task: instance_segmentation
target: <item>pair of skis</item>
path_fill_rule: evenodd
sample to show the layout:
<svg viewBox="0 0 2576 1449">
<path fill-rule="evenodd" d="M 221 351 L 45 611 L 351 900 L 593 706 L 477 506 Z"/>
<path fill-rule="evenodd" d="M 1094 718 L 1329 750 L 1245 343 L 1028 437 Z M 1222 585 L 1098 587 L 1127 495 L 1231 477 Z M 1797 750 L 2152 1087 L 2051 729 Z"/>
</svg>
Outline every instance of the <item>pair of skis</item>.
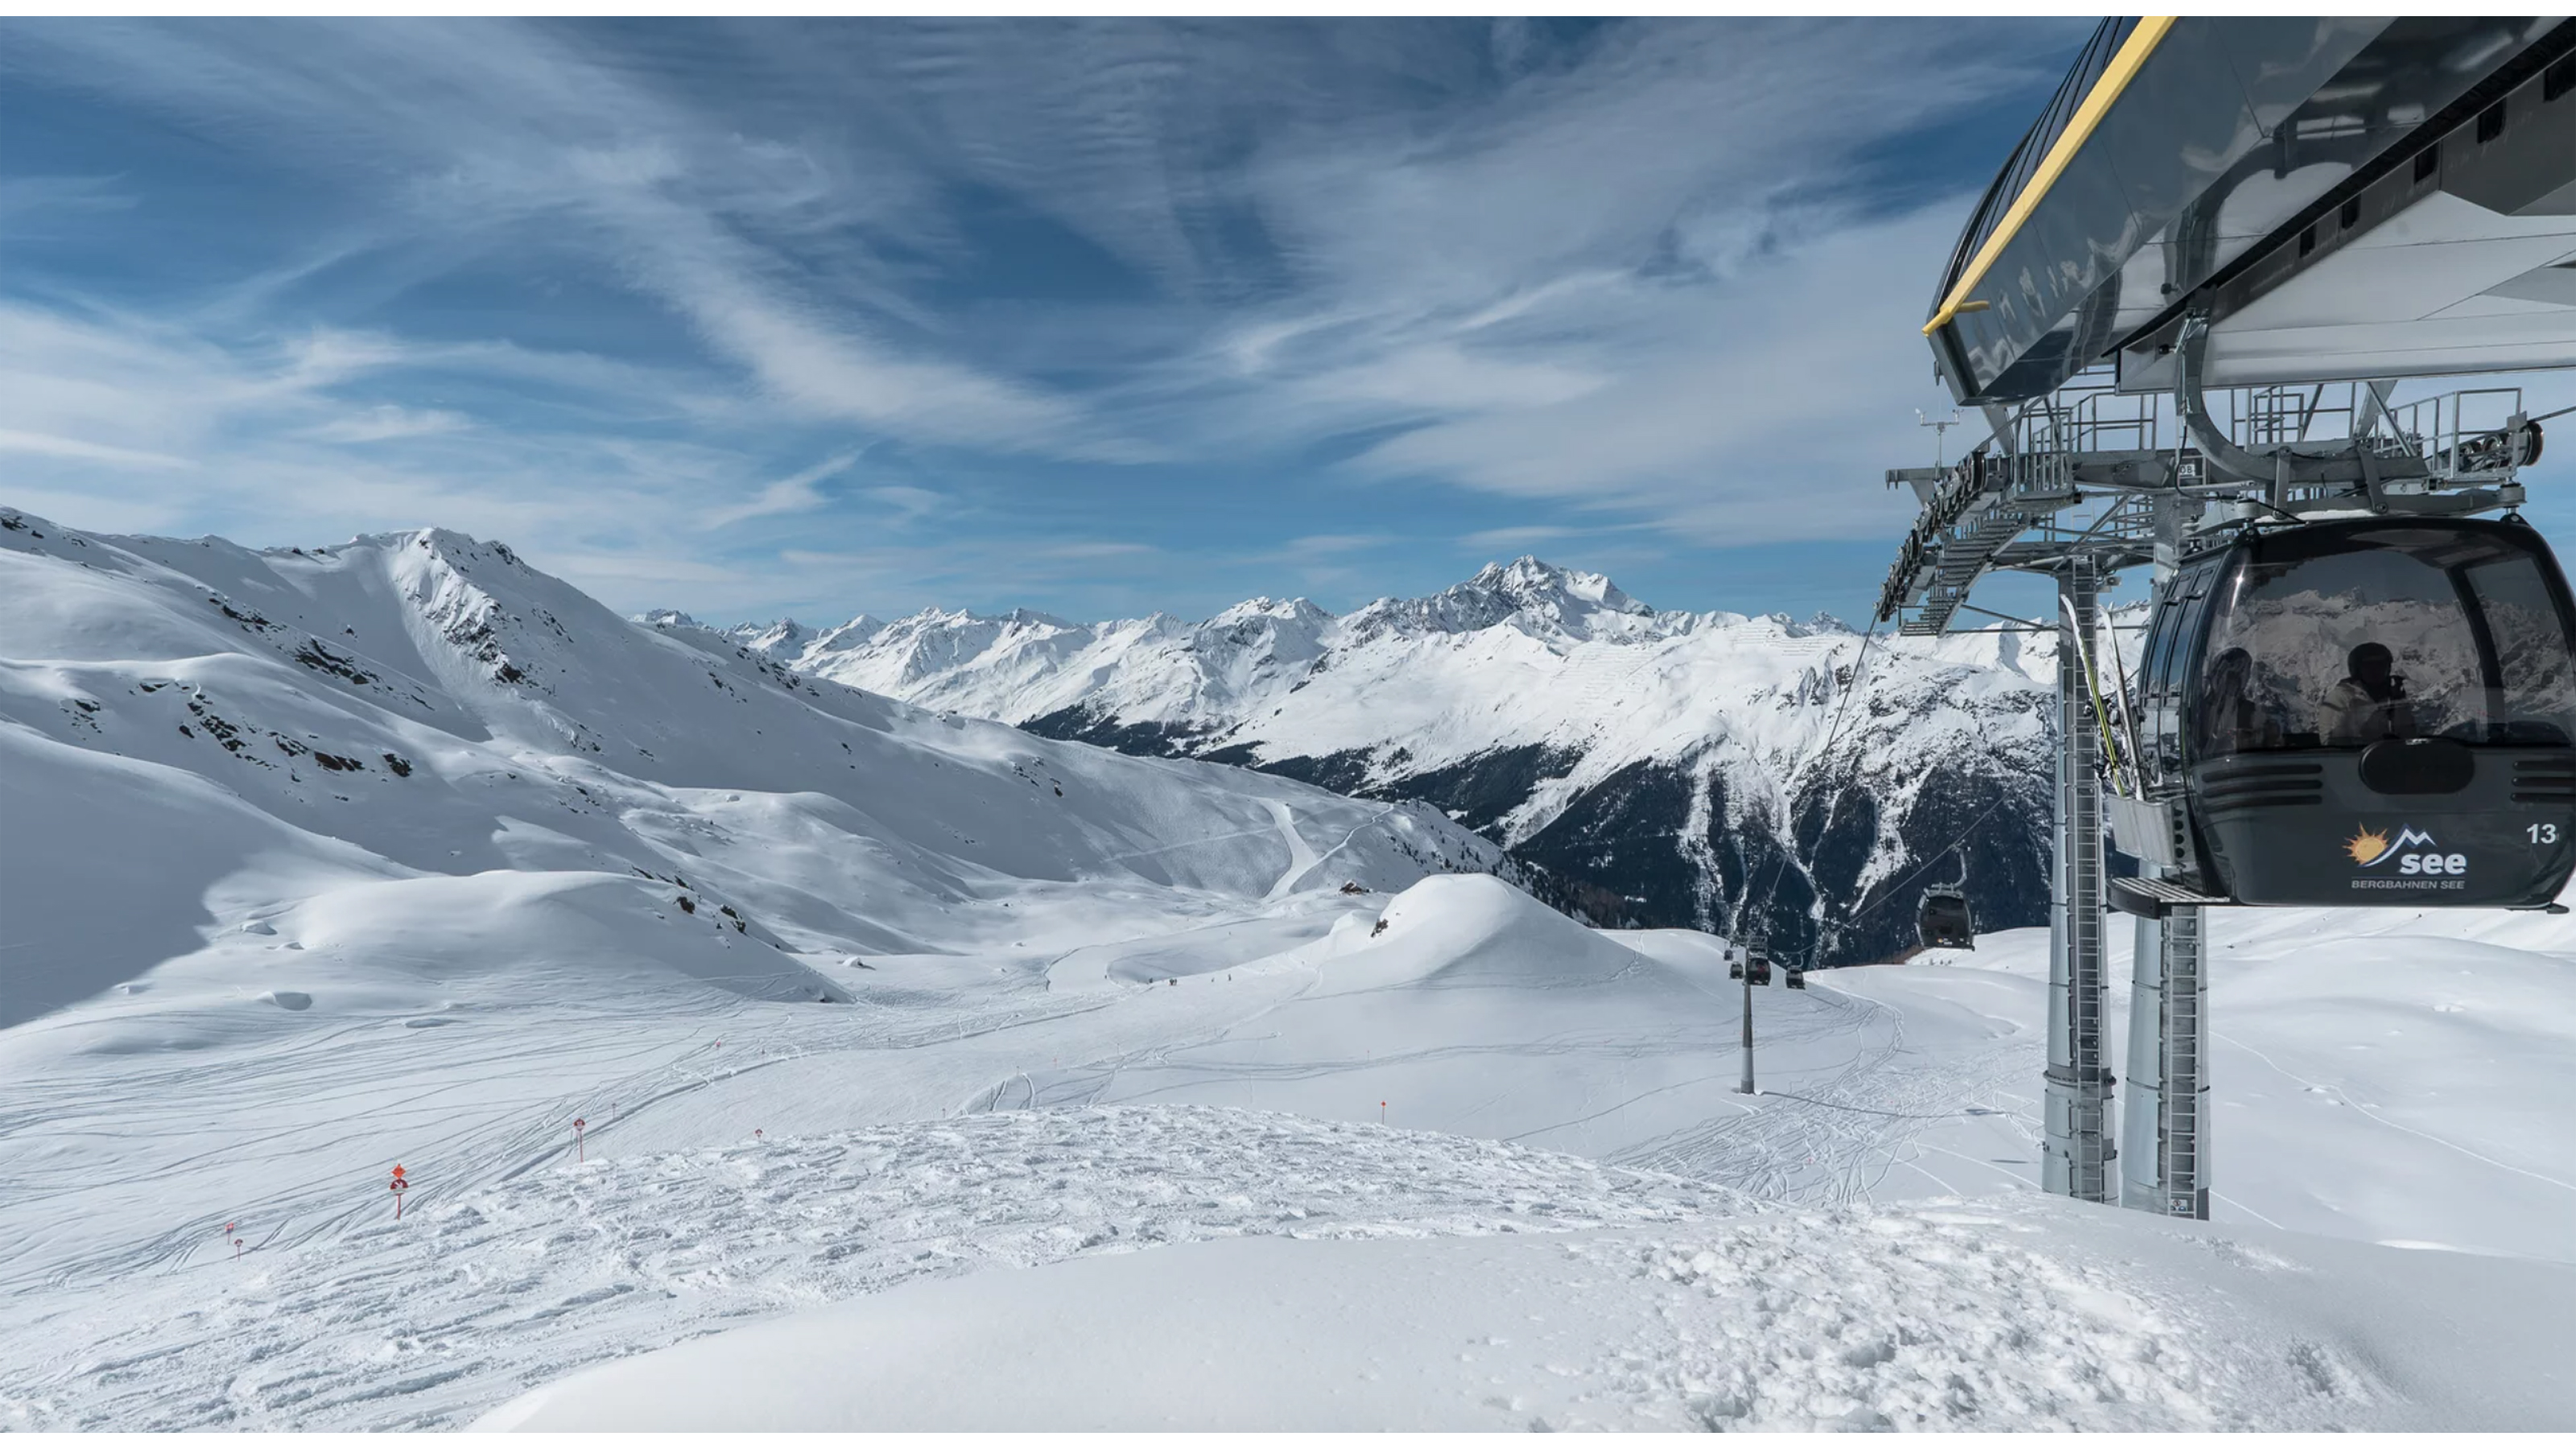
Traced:
<svg viewBox="0 0 2576 1449">
<path fill-rule="evenodd" d="M 2115 793 L 2131 799 L 2143 798 L 2142 752 L 2136 738 L 2134 712 L 2127 707 L 2126 670 L 2119 653 L 2116 625 L 2110 632 L 2115 676 L 2122 684 L 2123 706 L 2120 712 L 2120 731 L 2114 731 L 2086 631 L 2079 626 L 2070 603 L 2061 595 L 2059 609 L 2069 637 L 2073 638 L 2096 726 L 2102 738 L 2106 774 Z M 2122 735 L 2126 736 L 2127 750 L 2121 749 Z"/>
</svg>

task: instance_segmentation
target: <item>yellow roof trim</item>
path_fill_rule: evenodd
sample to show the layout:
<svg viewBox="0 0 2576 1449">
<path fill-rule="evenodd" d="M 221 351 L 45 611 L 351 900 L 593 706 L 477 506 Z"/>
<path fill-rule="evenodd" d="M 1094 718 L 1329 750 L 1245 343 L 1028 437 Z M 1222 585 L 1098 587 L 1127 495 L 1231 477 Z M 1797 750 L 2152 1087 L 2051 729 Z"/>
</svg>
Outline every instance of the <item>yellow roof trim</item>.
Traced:
<svg viewBox="0 0 2576 1449">
<path fill-rule="evenodd" d="M 2087 95 L 2038 168 L 1922 331 L 1928 336 L 1953 320 L 1991 267 L 2172 26 L 2177 17 L 2143 17 Z"/>
</svg>

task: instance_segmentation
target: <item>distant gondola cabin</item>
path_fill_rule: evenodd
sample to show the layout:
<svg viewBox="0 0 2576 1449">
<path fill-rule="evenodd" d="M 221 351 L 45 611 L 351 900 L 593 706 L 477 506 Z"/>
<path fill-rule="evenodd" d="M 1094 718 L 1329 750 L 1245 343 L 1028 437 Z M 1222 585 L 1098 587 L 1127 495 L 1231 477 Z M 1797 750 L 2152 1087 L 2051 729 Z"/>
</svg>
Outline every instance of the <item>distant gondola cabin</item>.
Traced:
<svg viewBox="0 0 2576 1449">
<path fill-rule="evenodd" d="M 1974 949 L 1975 925 L 1964 894 L 1954 889 L 1937 889 L 1924 893 L 1918 911 L 1918 939 L 1921 948 Z"/>
</svg>

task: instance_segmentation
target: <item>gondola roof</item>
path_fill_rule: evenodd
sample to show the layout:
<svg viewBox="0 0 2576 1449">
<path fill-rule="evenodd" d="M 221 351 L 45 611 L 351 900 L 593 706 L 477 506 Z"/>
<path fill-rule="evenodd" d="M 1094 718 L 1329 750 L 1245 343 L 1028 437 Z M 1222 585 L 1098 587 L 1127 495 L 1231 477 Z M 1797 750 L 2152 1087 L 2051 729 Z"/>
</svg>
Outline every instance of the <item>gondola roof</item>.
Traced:
<svg viewBox="0 0 2576 1449">
<path fill-rule="evenodd" d="M 1961 402 L 2013 402 L 2047 394 L 2082 369 L 2113 360 L 2128 390 L 2170 387 L 2173 341 L 2187 310 L 2211 316 L 2209 384 L 2297 382 L 2576 365 L 2576 101 L 2576 24 L 2551 17 L 2145 17 L 2105 21 L 1980 201 L 1945 267 L 1925 330 L 1942 375 Z"/>
</svg>

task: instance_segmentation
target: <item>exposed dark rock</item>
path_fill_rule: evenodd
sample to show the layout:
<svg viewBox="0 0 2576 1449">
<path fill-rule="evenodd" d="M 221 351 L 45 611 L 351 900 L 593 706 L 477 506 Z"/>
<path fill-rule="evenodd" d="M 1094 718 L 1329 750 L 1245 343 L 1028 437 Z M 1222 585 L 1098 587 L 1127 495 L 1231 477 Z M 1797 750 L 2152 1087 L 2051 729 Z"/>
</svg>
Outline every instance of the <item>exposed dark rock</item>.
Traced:
<svg viewBox="0 0 2576 1449">
<path fill-rule="evenodd" d="M 1492 751 L 1449 766 L 1405 776 L 1395 793 L 1435 804 L 1463 826 L 1484 833 L 1529 800 L 1543 780 L 1558 778 L 1581 762 L 1583 752 L 1569 747 L 1532 744 Z M 1386 763 L 1395 766 L 1399 761 L 1391 756 Z"/>
<path fill-rule="evenodd" d="M 1079 742 L 1114 749 L 1126 754 L 1150 757 L 1186 757 L 1194 753 L 1191 747 L 1203 735 L 1159 722 L 1123 723 L 1080 704 L 1024 723 L 1019 727 L 1041 737 Z"/>
<path fill-rule="evenodd" d="M 1427 798 L 1417 794 L 1370 788 L 1374 754 L 1363 750 L 1350 750 L 1319 757 L 1299 756 L 1263 763 L 1252 756 L 1252 746 L 1234 746 L 1199 756 L 1213 762 L 1245 766 L 1309 783 L 1341 794 L 1377 798 Z"/>
<path fill-rule="evenodd" d="M 299 664 L 346 679 L 353 684 L 364 686 L 372 682 L 369 676 L 355 668 L 352 660 L 336 653 L 317 639 L 309 639 L 307 643 L 292 656 Z"/>
</svg>

